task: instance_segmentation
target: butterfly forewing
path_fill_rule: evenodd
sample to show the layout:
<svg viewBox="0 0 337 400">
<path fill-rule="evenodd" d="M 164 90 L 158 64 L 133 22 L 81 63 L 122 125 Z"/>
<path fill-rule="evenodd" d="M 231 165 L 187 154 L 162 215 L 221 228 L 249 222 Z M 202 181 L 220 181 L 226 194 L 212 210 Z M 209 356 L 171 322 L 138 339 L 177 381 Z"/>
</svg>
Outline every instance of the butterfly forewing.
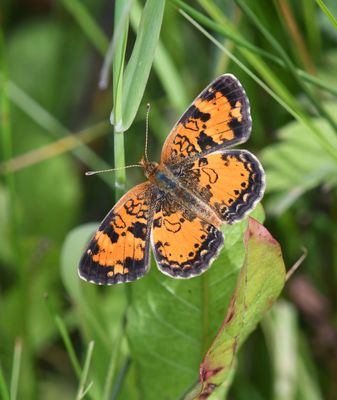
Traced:
<svg viewBox="0 0 337 400">
<path fill-rule="evenodd" d="M 165 141 L 163 148 L 161 161 L 168 166 L 176 164 L 188 159 L 195 158 L 206 154 L 244 142 L 248 139 L 251 131 L 251 121 L 249 101 L 245 92 L 239 81 L 232 74 L 226 74 L 219 77 L 215 80 L 196 98 L 192 104 L 181 117 Z"/>
</svg>

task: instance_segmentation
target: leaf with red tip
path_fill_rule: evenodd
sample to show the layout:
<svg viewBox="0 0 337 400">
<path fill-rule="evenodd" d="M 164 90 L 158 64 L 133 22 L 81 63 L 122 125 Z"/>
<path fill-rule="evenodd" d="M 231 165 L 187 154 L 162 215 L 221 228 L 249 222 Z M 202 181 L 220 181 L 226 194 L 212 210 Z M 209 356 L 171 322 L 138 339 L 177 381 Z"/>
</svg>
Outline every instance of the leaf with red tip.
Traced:
<svg viewBox="0 0 337 400">
<path fill-rule="evenodd" d="M 256 326 L 278 297 L 285 283 L 285 269 L 279 244 L 271 235 L 263 225 L 249 217 L 249 223 L 244 238 L 246 256 L 224 321 L 200 366 L 200 383 L 186 398 L 191 399 L 205 399 L 221 384 L 229 385 L 233 377 L 236 360 L 237 351 L 250 333 L 254 330 Z"/>
</svg>

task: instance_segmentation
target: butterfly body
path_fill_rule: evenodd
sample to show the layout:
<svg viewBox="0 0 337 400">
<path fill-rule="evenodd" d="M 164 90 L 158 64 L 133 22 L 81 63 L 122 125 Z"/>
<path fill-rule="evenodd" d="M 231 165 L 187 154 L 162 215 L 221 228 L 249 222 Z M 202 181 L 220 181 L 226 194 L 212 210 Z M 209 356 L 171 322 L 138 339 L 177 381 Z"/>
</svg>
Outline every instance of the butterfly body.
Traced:
<svg viewBox="0 0 337 400">
<path fill-rule="evenodd" d="M 188 190 L 188 186 L 182 185 L 179 181 L 179 174 L 177 175 L 170 171 L 165 165 L 150 161 L 146 161 L 143 159 L 139 162 L 144 168 L 145 175 L 149 180 L 158 190 L 158 196 L 162 203 L 165 199 L 165 203 L 170 204 L 173 202 L 181 205 L 182 208 L 192 210 L 197 215 L 202 215 L 204 220 L 217 226 L 221 224 L 220 220 L 204 201 L 200 200 L 199 197 Z M 158 201 L 159 205 L 160 201 Z"/>
<path fill-rule="evenodd" d="M 143 158 L 140 162 L 148 181 L 135 187 L 123 196 L 106 217 L 91 240 L 80 262 L 79 273 L 81 278 L 97 284 L 112 284 L 136 280 L 145 274 L 149 268 L 150 244 L 158 267 L 163 273 L 175 278 L 189 278 L 203 273 L 211 264 L 223 245 L 224 237 L 220 227 L 221 223 L 233 223 L 243 218 L 256 204 L 262 197 L 264 189 L 264 172 L 257 158 L 247 150 L 230 150 L 231 146 L 246 141 L 250 135 L 251 119 L 248 99 L 240 83 L 233 75 L 225 74 L 213 81 L 194 101 L 174 127 L 164 144 L 160 164 Z"/>
</svg>

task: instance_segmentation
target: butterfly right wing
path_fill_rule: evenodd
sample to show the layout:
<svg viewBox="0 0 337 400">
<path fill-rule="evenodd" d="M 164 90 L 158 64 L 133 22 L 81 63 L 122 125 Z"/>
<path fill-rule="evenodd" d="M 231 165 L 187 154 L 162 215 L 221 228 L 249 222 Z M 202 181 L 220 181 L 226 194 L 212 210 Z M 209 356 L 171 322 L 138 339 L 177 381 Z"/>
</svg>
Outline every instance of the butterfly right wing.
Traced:
<svg viewBox="0 0 337 400">
<path fill-rule="evenodd" d="M 83 255 L 79 265 L 79 274 L 82 279 L 97 284 L 104 285 L 108 285 L 136 280 L 143 276 L 149 269 L 149 249 L 150 235 L 154 211 L 153 206 L 158 191 L 156 187 L 148 181 L 133 188 L 123 196 L 105 218 L 89 243 L 87 249 Z"/>
<path fill-rule="evenodd" d="M 250 137 L 252 123 L 250 113 L 250 107 L 248 98 L 245 91 L 237 78 L 231 74 L 225 74 L 218 77 L 203 90 L 181 117 L 168 136 L 163 146 L 161 158 L 162 163 L 169 167 L 176 165 L 189 160 L 196 159 L 212 152 L 219 151 L 246 141 Z"/>
</svg>

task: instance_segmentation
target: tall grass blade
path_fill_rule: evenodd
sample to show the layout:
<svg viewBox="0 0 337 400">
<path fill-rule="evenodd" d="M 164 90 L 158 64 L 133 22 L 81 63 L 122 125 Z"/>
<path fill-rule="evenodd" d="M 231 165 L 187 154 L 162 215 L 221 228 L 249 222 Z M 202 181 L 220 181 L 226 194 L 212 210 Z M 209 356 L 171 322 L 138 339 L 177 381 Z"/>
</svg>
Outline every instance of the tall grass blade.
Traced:
<svg viewBox="0 0 337 400">
<path fill-rule="evenodd" d="M 59 331 L 63 341 L 70 360 L 74 370 L 77 376 L 80 377 L 82 372 L 80 364 L 78 360 L 73 346 L 65 324 L 63 320 L 57 315 L 55 315 L 54 318 Z"/>
<path fill-rule="evenodd" d="M 117 330 L 116 337 L 114 341 L 113 340 L 114 345 L 111 352 L 111 355 L 106 376 L 104 388 L 103 393 L 103 400 L 107 400 L 111 399 L 111 395 L 115 373 L 118 355 L 119 355 L 122 341 L 124 336 L 124 320 L 123 322 L 123 327 Z"/>
<path fill-rule="evenodd" d="M 277 41 L 262 24 L 247 4 L 240 0 L 234 0 L 256 26 L 284 60 L 292 74 L 310 101 L 317 110 L 319 114 L 323 116 L 335 131 L 337 132 L 337 125 L 331 116 L 321 105 L 315 97 L 311 93 L 299 78 L 296 73 L 296 69 L 286 52 Z M 296 105 L 297 113 L 300 117 L 301 121 L 313 132 L 320 142 L 321 145 L 332 158 L 337 162 L 337 149 L 331 142 L 327 141 L 325 136 L 315 126 L 307 115 L 301 108 L 299 105 Z"/>
<path fill-rule="evenodd" d="M 177 112 L 182 112 L 188 103 L 188 101 L 181 76 L 174 64 L 173 61 L 161 40 L 159 38 L 157 45 L 154 58 L 154 68 L 167 95 L 170 104 L 176 108 Z M 139 3 L 135 1 L 131 17 L 131 24 L 135 32 L 137 28 L 140 24 L 141 16 L 141 9 Z"/>
<path fill-rule="evenodd" d="M 202 26 L 206 27 L 230 40 L 237 45 L 240 50 L 249 50 L 252 55 L 260 56 L 286 69 L 286 63 L 282 59 L 275 55 L 250 43 L 249 41 L 245 40 L 233 25 L 231 21 L 225 18 L 218 9 L 212 3 L 212 17 L 217 19 L 216 20 L 212 20 L 196 10 L 181 0 L 171 0 L 174 3 L 192 17 L 195 21 L 199 22 Z M 296 70 L 299 76 L 305 81 L 326 91 L 337 97 L 337 90 L 327 82 L 312 75 L 301 69 L 297 68 Z M 209 3 L 209 2 L 200 1 L 202 4 Z M 246 52 L 242 54 L 248 54 Z"/>
<path fill-rule="evenodd" d="M 273 400 L 294 400 L 296 394 L 298 378 L 298 367 L 296 354 L 298 353 L 297 334 L 298 329 L 297 324 L 297 317 L 295 309 L 288 303 L 279 301 L 262 322 L 263 331 L 265 335 L 274 370 L 273 395 Z"/>
<path fill-rule="evenodd" d="M 135 117 L 145 90 L 146 85 L 154 59 L 155 51 L 159 38 L 165 4 L 165 0 L 147 0 L 142 13 L 140 24 L 137 30 L 137 38 L 129 61 L 125 71 L 125 78 L 123 86 L 123 123 L 120 125 L 120 121 L 116 120 L 115 124 L 118 130 L 127 130 L 132 123 Z"/>
<path fill-rule="evenodd" d="M 13 362 L 12 373 L 10 385 L 10 396 L 11 400 L 15 400 L 17 399 L 19 384 L 19 380 L 21 364 L 22 354 L 22 340 L 18 338 L 15 343 L 14 349 Z"/>
<path fill-rule="evenodd" d="M 123 24 L 123 29 L 120 34 L 120 38 L 116 44 L 114 51 L 113 64 L 113 110 L 111 116 L 111 121 L 114 126 L 114 158 L 116 171 L 115 174 L 115 197 L 117 201 L 123 194 L 125 190 L 126 173 L 123 168 L 125 165 L 125 156 L 123 126 L 123 94 L 124 68 L 125 56 L 128 33 L 129 22 L 127 18 Z M 115 13 L 114 26 L 117 27 L 125 14 L 125 4 L 122 0 L 117 0 L 115 4 Z"/>
<path fill-rule="evenodd" d="M 82 400 L 86 395 L 90 389 L 93 383 L 94 382 L 90 382 L 87 386 L 87 381 L 91 362 L 94 348 L 94 342 L 90 341 L 88 345 L 88 349 L 86 354 L 85 361 L 83 369 L 81 376 L 80 382 L 76 398 L 76 400 Z"/>
<path fill-rule="evenodd" d="M 73 133 L 47 110 L 13 82 L 9 82 L 8 87 L 8 95 L 11 101 L 17 106 L 34 121 L 43 128 L 53 137 L 58 139 L 72 134 Z M 103 160 L 92 150 L 78 138 L 74 137 L 78 144 L 77 148 L 73 152 L 74 156 L 76 157 L 89 167 L 89 169 L 94 170 L 108 169 L 111 166 Z M 111 179 L 103 174 L 98 175 L 104 182 L 110 186 L 112 186 Z"/>
<path fill-rule="evenodd" d="M 337 28 L 337 20 L 334 16 L 330 10 L 326 5 L 323 0 L 316 0 L 316 2 L 319 6 L 321 9 L 329 19 L 336 30 Z"/>
<path fill-rule="evenodd" d="M 1 365 L 0 366 L 0 396 L 2 400 L 10 400 L 10 396 L 8 388 L 6 382 L 3 372 L 3 369 Z"/>
<path fill-rule="evenodd" d="M 62 0 L 63 5 L 74 18 L 88 38 L 93 44 L 100 54 L 104 54 L 107 50 L 108 46 L 108 42 L 104 34 L 93 18 L 90 14 L 85 6 L 82 1 L 76 0 Z"/>
<path fill-rule="evenodd" d="M 125 2 L 124 7 L 121 12 L 118 22 L 115 20 L 116 25 L 115 26 L 113 35 L 106 53 L 105 57 L 104 62 L 100 76 L 99 87 L 101 89 L 106 89 L 108 85 L 109 75 L 111 71 L 111 67 L 116 45 L 121 39 L 121 36 L 125 29 L 127 25 L 127 21 L 130 10 L 133 0 L 129 0 Z"/>
</svg>

